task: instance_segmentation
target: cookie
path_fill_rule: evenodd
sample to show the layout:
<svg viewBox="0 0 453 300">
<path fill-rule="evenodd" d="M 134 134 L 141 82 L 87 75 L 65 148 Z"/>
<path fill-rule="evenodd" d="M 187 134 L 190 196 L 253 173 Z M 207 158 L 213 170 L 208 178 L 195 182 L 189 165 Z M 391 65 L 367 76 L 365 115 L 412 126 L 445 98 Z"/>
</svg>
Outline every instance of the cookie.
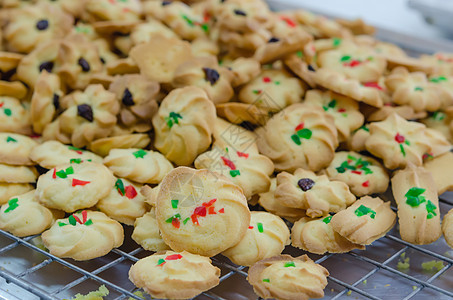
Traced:
<svg viewBox="0 0 453 300">
<path fill-rule="evenodd" d="M 38 173 L 34 167 L 28 166 L 18 166 L 3 164 L 0 163 L 0 183 L 35 183 L 38 177 Z"/>
<path fill-rule="evenodd" d="M 104 164 L 117 176 L 131 180 L 136 182 L 157 184 L 161 182 L 165 175 L 173 169 L 173 165 L 160 153 L 156 151 L 146 150 L 134 148 L 128 149 L 112 149 L 109 153 L 109 155 L 104 158 Z"/>
<path fill-rule="evenodd" d="M 191 86 L 173 90 L 165 97 L 160 106 L 157 114 L 153 117 L 152 121 L 155 132 L 155 140 L 154 145 L 158 150 L 164 154 L 166 158 L 178 165 L 190 165 L 200 153 L 205 152 L 211 143 L 211 138 L 212 130 L 216 116 L 214 104 L 209 100 L 205 92 L 198 87 Z"/>
<path fill-rule="evenodd" d="M 59 76 L 49 73 L 44 69 L 37 78 L 31 102 L 31 107 L 30 111 L 32 124 L 34 132 L 41 134 L 46 126 L 52 122 L 57 115 L 62 109 L 60 101 L 64 94 Z"/>
<path fill-rule="evenodd" d="M 401 238 L 410 243 L 423 245 L 432 243 L 438 239 L 441 235 L 439 201 L 435 182 L 430 172 L 421 167 L 416 167 L 411 163 L 403 170 L 397 171 L 392 178 L 392 192 L 398 208 L 399 230 Z"/>
<path fill-rule="evenodd" d="M 0 163 L 3 163 L 11 165 L 34 165 L 34 161 L 30 160 L 29 156 L 34 147 L 39 144 L 31 138 L 27 136 L 17 134 L 7 133 L 0 133 Z"/>
<path fill-rule="evenodd" d="M 58 7 L 67 13 L 72 15 L 75 17 L 80 17 L 84 11 L 84 10 L 87 0 L 83 0 L 75 2 L 71 0 L 61 0 L 57 1 L 47 0 L 38 0 L 35 2 L 45 2 Z"/>
<path fill-rule="evenodd" d="M 19 195 L 25 194 L 27 192 L 33 190 L 33 186 L 31 184 L 27 183 L 0 183 L 0 204 L 2 205 L 8 202 L 9 199 L 14 196 Z"/>
<path fill-rule="evenodd" d="M 218 117 L 215 119 L 213 133 L 214 143 L 218 145 L 222 145 L 224 147 L 231 147 L 241 152 L 258 152 L 258 148 L 256 144 L 257 137 L 255 133 L 241 126 L 235 125 Z"/>
<path fill-rule="evenodd" d="M 347 28 L 355 35 L 374 35 L 376 28 L 364 22 L 364 20 L 360 18 L 357 18 L 352 20 L 350 19 L 335 19 L 336 22 L 342 26 Z"/>
<path fill-rule="evenodd" d="M 107 156 L 112 149 L 122 149 L 137 148 L 139 149 L 147 147 L 151 141 L 148 134 L 128 134 L 122 135 L 109 137 L 98 139 L 90 143 L 88 147 L 90 150 L 99 155 L 104 157 Z"/>
<path fill-rule="evenodd" d="M 372 194 L 380 193 L 384 193 L 387 189 L 389 182 L 389 178 L 386 170 L 376 159 L 351 151 L 341 151 L 335 153 L 335 157 L 328 168 L 324 171 L 331 180 L 338 180 L 347 184 L 353 194 L 359 197 Z"/>
<path fill-rule="evenodd" d="M 383 202 L 379 197 L 373 198 L 369 196 L 364 196 L 357 201 L 345 210 L 339 212 L 332 217 L 331 222 L 333 230 L 351 242 L 357 244 L 364 245 L 368 245 L 385 235 L 396 223 L 396 215 L 390 207 L 390 202 Z"/>
<path fill-rule="evenodd" d="M 327 252 L 330 253 L 345 253 L 355 249 L 365 250 L 364 245 L 355 244 L 346 239 L 334 231 L 330 223 L 332 216 L 327 215 L 317 219 L 313 219 L 306 217 L 302 218 L 296 222 L 294 224 L 291 230 L 291 243 L 294 247 L 313 253 L 321 255 Z"/>
<path fill-rule="evenodd" d="M 122 245 L 124 238 L 123 228 L 120 223 L 111 219 L 101 212 L 82 210 L 84 211 L 72 214 L 67 218 L 57 220 L 50 229 L 44 232 L 41 236 L 45 247 L 54 255 L 61 258 L 71 258 L 78 261 L 88 260 L 103 256 L 110 252 L 114 248 L 116 248 Z"/>
<path fill-rule="evenodd" d="M 241 88 L 238 95 L 239 100 L 244 103 L 257 105 L 259 107 L 269 108 L 274 110 L 279 111 L 292 104 L 300 102 L 305 92 L 305 88 L 302 82 L 297 78 L 293 77 L 287 72 L 283 70 L 263 70 L 260 75 L 255 78 Z"/>
<path fill-rule="evenodd" d="M 366 120 L 369 122 L 376 122 L 385 120 L 388 116 L 394 113 L 398 114 L 398 115 L 407 120 L 416 120 L 425 118 L 427 115 L 427 111 L 415 111 L 413 107 L 406 105 L 398 106 L 392 103 L 387 103 L 382 107 L 377 109 L 377 108 L 370 107 L 370 111 L 367 113 L 362 111 L 366 116 Z"/>
<path fill-rule="evenodd" d="M 149 43 L 152 39 L 153 35 L 160 34 L 165 37 L 170 38 L 178 38 L 177 34 L 169 28 L 159 21 L 155 19 L 149 18 L 143 23 L 138 24 L 131 30 L 130 37 L 133 44 L 136 45 L 143 43 Z"/>
<path fill-rule="evenodd" d="M 330 91 L 311 90 L 306 92 L 304 103 L 310 105 L 321 107 L 329 114 L 333 116 L 334 118 L 335 125 L 338 131 L 338 138 L 340 142 L 348 139 L 353 131 L 357 130 L 361 126 L 363 125 L 364 117 L 360 112 L 358 103 L 350 98 L 344 96 Z"/>
<path fill-rule="evenodd" d="M 247 199 L 258 193 L 266 192 L 270 186 L 270 176 L 274 170 L 273 162 L 267 157 L 258 153 L 258 151 L 250 151 L 242 152 L 237 150 L 233 147 L 223 147 L 223 145 L 214 143 L 211 150 L 202 154 L 195 160 L 194 164 L 197 169 L 206 169 L 220 174 L 226 177 L 241 188 Z"/>
<path fill-rule="evenodd" d="M 272 257 L 280 254 L 289 242 L 290 233 L 288 227 L 282 219 L 270 213 L 264 212 L 251 212 L 251 222 L 245 235 L 239 243 L 233 247 L 221 253 L 230 259 L 234 263 L 238 265 L 251 266 L 263 259 Z"/>
<path fill-rule="evenodd" d="M 121 1 L 97 0 L 88 0 L 85 7 L 85 10 L 93 20 L 113 20 L 115 21 L 120 20 L 139 20 L 142 13 L 142 6 L 141 1 L 137 0 Z"/>
<path fill-rule="evenodd" d="M 133 74 L 141 72 L 137 64 L 129 57 L 125 58 L 121 58 L 114 61 L 108 62 L 105 67 L 109 75 L 114 75 Z"/>
<path fill-rule="evenodd" d="M 16 72 L 16 70 L 19 64 L 25 55 L 17 53 L 11 52 L 7 52 L 4 51 L 0 52 L 0 72 L 2 80 L 9 80 Z"/>
<path fill-rule="evenodd" d="M 370 134 L 369 131 L 369 124 L 364 124 L 364 125 L 357 129 L 350 137 L 346 142 L 347 148 L 353 151 L 358 152 L 365 151 L 366 149 L 365 143 Z"/>
<path fill-rule="evenodd" d="M 78 90 L 64 97 L 63 101 L 64 105 L 68 107 L 58 118 L 61 132 L 71 136 L 71 143 L 76 147 L 84 147 L 94 140 L 99 138 L 103 138 L 107 136 L 112 132 L 113 128 L 117 121 L 116 115 L 119 111 L 119 103 L 116 99 L 114 94 L 104 89 L 102 85 L 90 85 L 83 91 Z"/>
<path fill-rule="evenodd" d="M 24 194 L 19 194 L 15 196 L 2 206 L 0 210 L 0 229 L 7 231 L 19 237 L 23 237 L 42 233 L 54 223 L 56 219 L 64 217 L 64 212 L 55 210 L 49 209 L 40 204 L 35 198 L 35 189 Z"/>
<path fill-rule="evenodd" d="M 115 178 L 108 168 L 101 164 L 90 162 L 84 162 L 79 164 L 72 164 L 60 165 L 50 170 L 46 173 L 40 176 L 37 183 L 36 196 L 41 203 L 49 208 L 59 209 L 69 213 L 81 209 L 92 207 L 101 199 L 107 196 L 115 182 Z"/>
<path fill-rule="evenodd" d="M 452 170 L 449 166 L 453 163 L 453 152 L 448 152 L 432 159 L 428 159 L 424 162 L 423 166 L 427 171 L 431 173 L 433 179 L 436 186 L 438 195 L 442 195 L 445 191 L 453 189 L 453 179 L 452 181 L 453 176 L 449 174 Z"/>
<path fill-rule="evenodd" d="M 453 248 L 453 210 L 450 210 L 444 217 L 443 221 L 442 222 L 442 229 L 443 235 L 448 245 L 452 248 Z"/>
<path fill-rule="evenodd" d="M 219 174 L 214 174 L 207 170 L 196 170 L 185 167 L 179 167 L 168 173 L 160 185 L 156 206 L 156 217 L 164 242 L 176 251 L 184 250 L 197 254 L 207 256 L 213 256 L 237 244 L 245 234 L 250 223 L 250 214 L 245 197 L 240 188 Z M 206 239 L 207 235 L 212 238 Z"/>
<path fill-rule="evenodd" d="M 275 192 L 277 185 L 277 179 L 272 177 L 270 188 L 267 192 L 259 194 L 258 203 L 267 211 L 271 213 L 286 219 L 290 221 L 290 222 L 294 222 L 299 219 L 306 216 L 306 211 L 302 209 L 292 208 L 282 205 L 275 197 Z"/>
<path fill-rule="evenodd" d="M 89 151 L 84 150 L 68 145 L 64 145 L 57 141 L 47 141 L 43 143 L 34 147 L 30 154 L 30 159 L 41 166 L 47 169 L 51 169 L 57 166 L 72 163 L 93 162 L 98 163 L 102 163 L 102 158 L 99 156 Z"/>
<path fill-rule="evenodd" d="M 337 212 L 342 210 L 353 203 L 356 199 L 354 195 L 349 191 L 348 185 L 340 181 L 330 181 L 326 175 L 317 176 L 314 172 L 298 168 L 294 172 L 294 174 L 283 172 L 277 174 L 277 186 L 275 192 L 275 199 L 282 205 L 289 207 L 301 209 L 305 209 L 308 216 L 313 218 L 323 216 L 331 212 Z"/>
<path fill-rule="evenodd" d="M 340 25 L 339 23 L 329 19 L 321 15 L 315 14 L 306 10 L 298 9 L 294 13 L 295 20 L 300 23 L 306 26 L 311 27 L 315 30 L 315 37 L 322 37 L 335 38 L 333 37 L 342 38 L 347 38 L 352 36 L 351 32 L 346 28 Z"/>
<path fill-rule="evenodd" d="M 257 143 L 259 149 L 261 153 L 269 157 L 274 163 L 276 170 L 282 170 L 291 172 L 299 167 L 316 172 L 329 165 L 334 156 L 334 151 L 338 144 L 337 133 L 333 117 L 327 113 L 323 109 L 301 104 L 293 104 L 275 115 L 270 119 L 264 127 L 260 127 L 255 131 L 258 136 Z"/>
<path fill-rule="evenodd" d="M 216 57 L 203 57 L 183 63 L 175 70 L 172 85 L 176 88 L 180 88 L 188 86 L 194 86 L 199 87 L 205 91 L 208 96 L 208 98 L 216 104 L 228 102 L 233 97 L 234 93 L 233 89 L 231 85 L 232 75 L 228 69 L 218 66 Z"/>
<path fill-rule="evenodd" d="M 320 298 L 324 297 L 324 289 L 327 284 L 327 277 L 330 273 L 324 267 L 314 262 L 306 255 L 299 256 L 294 258 L 289 255 L 279 255 L 258 262 L 249 269 L 247 280 L 253 287 L 256 294 L 265 299 L 273 298 L 280 299 L 300 299 L 307 300 L 310 298 Z"/>
<path fill-rule="evenodd" d="M 152 207 L 151 211 L 136 219 L 134 225 L 134 229 L 131 237 L 135 242 L 141 246 L 146 250 L 156 252 L 171 249 L 163 242 L 158 226 L 155 214 L 155 209 Z"/>
<path fill-rule="evenodd" d="M 232 123 L 236 124 L 240 124 L 244 122 L 248 122 L 255 125 L 265 125 L 265 124 L 275 111 L 275 110 L 267 107 L 259 106 L 254 104 L 250 104 L 235 102 L 229 102 L 225 103 L 216 105 L 217 115 L 227 120 Z"/>
<path fill-rule="evenodd" d="M 219 62 L 220 65 L 230 68 L 233 74 L 233 78 L 231 83 L 234 88 L 247 83 L 260 74 L 261 70 L 261 66 L 259 62 L 251 58 L 246 58 L 240 57 L 230 62 L 220 61 Z"/>
<path fill-rule="evenodd" d="M 441 74 L 449 76 L 453 76 L 453 57 L 450 53 L 446 53 L 438 52 L 432 55 L 421 55 L 420 58 L 421 61 L 430 65 L 434 68 L 434 72 L 437 74 Z"/>
<path fill-rule="evenodd" d="M 0 132 L 8 132 L 29 135 L 27 134 L 31 134 L 31 125 L 30 114 L 29 110 L 25 108 L 19 100 L 15 98 L 4 96 L 0 97 Z"/>
<path fill-rule="evenodd" d="M 138 287 L 143 289 L 154 298 L 185 299 L 190 299 L 207 290 L 219 285 L 220 269 L 212 265 L 209 258 L 194 254 L 185 251 L 181 252 L 166 251 L 157 253 L 139 260 L 139 261 L 132 266 L 129 272 L 129 279 Z"/>
<path fill-rule="evenodd" d="M 450 125 L 453 117 L 450 110 L 449 112 L 448 108 L 447 111 L 437 111 L 432 113 L 428 116 L 423 119 L 419 120 L 424 124 L 425 124 L 427 128 L 430 128 L 435 130 L 441 133 L 449 142 L 453 142 L 453 137 L 450 129 Z"/>
<path fill-rule="evenodd" d="M 22 99 L 26 97 L 28 90 L 27 88 L 22 82 L 18 81 L 11 81 L 13 82 L 0 80 L 0 96 L 7 96 L 14 97 L 20 99 Z"/>
<path fill-rule="evenodd" d="M 147 206 L 145 205 L 144 198 L 140 193 L 141 186 L 124 179 L 118 178 L 107 196 L 103 198 L 96 204 L 96 208 L 111 218 L 126 225 L 133 225 L 136 219 L 143 216 L 147 210 Z"/>
</svg>

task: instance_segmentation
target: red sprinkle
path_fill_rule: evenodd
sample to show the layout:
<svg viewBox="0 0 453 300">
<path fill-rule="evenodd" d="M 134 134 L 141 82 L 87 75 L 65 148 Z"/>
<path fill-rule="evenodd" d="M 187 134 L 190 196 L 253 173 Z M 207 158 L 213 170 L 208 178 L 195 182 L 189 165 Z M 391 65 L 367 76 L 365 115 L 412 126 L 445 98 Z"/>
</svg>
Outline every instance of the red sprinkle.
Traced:
<svg viewBox="0 0 453 300">
<path fill-rule="evenodd" d="M 220 213 L 224 213 L 224 208 L 223 208 L 218 211 Z"/>
<path fill-rule="evenodd" d="M 221 158 L 226 166 L 227 166 L 232 170 L 236 170 L 236 167 L 234 163 L 230 160 L 222 156 Z"/>
<path fill-rule="evenodd" d="M 85 223 L 87 220 L 87 212 L 88 211 L 84 210 L 82 212 L 83 223 Z"/>
<path fill-rule="evenodd" d="M 343 63 L 343 66 L 355 67 L 361 64 L 361 62 L 357 60 L 351 60 L 353 61 Z"/>
<path fill-rule="evenodd" d="M 175 228 L 179 229 L 180 227 L 180 222 L 178 218 L 173 218 L 172 220 L 172 224 Z"/>
<path fill-rule="evenodd" d="M 90 181 L 84 181 L 76 179 L 73 179 L 72 181 L 72 185 L 73 187 L 78 186 L 78 185 L 83 186 L 90 183 Z"/>
<path fill-rule="evenodd" d="M 165 258 L 165 260 L 178 260 L 182 258 L 182 255 L 180 254 L 173 254 L 175 255 L 170 255 Z"/>
<path fill-rule="evenodd" d="M 362 184 L 363 187 L 369 187 L 369 180 L 368 180 L 364 182 Z"/>
<path fill-rule="evenodd" d="M 73 216 L 77 223 L 78 221 L 79 224 L 83 224 L 83 223 L 80 219 L 79 217 L 78 219 L 78 215 L 77 217 L 74 213 Z"/>
<path fill-rule="evenodd" d="M 205 201 L 202 205 L 205 207 L 208 207 L 215 203 L 217 199 L 213 199 L 208 202 L 206 203 Z"/>
<path fill-rule="evenodd" d="M 216 214 L 215 209 L 216 208 L 212 206 L 208 208 L 208 214 L 213 215 L 211 214 Z"/>
<path fill-rule="evenodd" d="M 207 212 L 206 207 L 204 206 L 199 206 L 201 207 L 196 207 L 193 214 L 199 216 L 203 217 L 206 216 Z"/>
<path fill-rule="evenodd" d="M 296 27 L 296 23 L 290 18 L 287 16 L 281 16 L 280 18 L 287 23 L 288 26 L 292 27 Z"/>
<path fill-rule="evenodd" d="M 363 83 L 363 86 L 368 87 L 375 88 L 379 90 L 383 90 L 384 89 L 380 86 L 379 86 L 377 82 L 366 82 L 368 83 Z"/>
<path fill-rule="evenodd" d="M 346 111 L 347 110 L 343 108 L 339 108 L 341 109 L 338 109 L 338 112 L 342 113 Z"/>
<path fill-rule="evenodd" d="M 402 143 L 406 142 L 405 141 L 405 137 L 401 135 L 398 133 L 395 135 L 395 139 L 394 137 L 395 141 L 396 141 L 401 144 Z"/>
<path fill-rule="evenodd" d="M 304 123 L 303 122 L 301 123 L 300 124 L 296 126 L 295 131 L 298 131 L 304 128 Z"/>
<path fill-rule="evenodd" d="M 54 168 L 52 178 L 55 179 L 56 179 L 56 168 Z"/>
<path fill-rule="evenodd" d="M 253 229 L 254 227 L 253 226 L 249 226 L 248 229 Z"/>
<path fill-rule="evenodd" d="M 361 175 L 362 173 L 362 171 L 352 170 L 351 173 L 357 174 Z"/>
<path fill-rule="evenodd" d="M 194 214 L 192 214 L 191 217 L 192 223 L 196 225 L 199 225 L 198 218 L 198 216 Z"/>
<path fill-rule="evenodd" d="M 2 108 L 4 106 L 4 102 L 1 102 L 0 104 L 0 108 Z"/>
<path fill-rule="evenodd" d="M 237 154 L 239 157 L 243 157 L 248 158 L 249 156 L 249 154 L 247 153 L 242 152 L 238 151 L 237 150 Z"/>
<path fill-rule="evenodd" d="M 263 82 L 267 83 L 271 82 L 271 79 L 268 77 L 263 77 Z"/>
<path fill-rule="evenodd" d="M 130 199 L 134 199 L 137 195 L 137 192 L 135 188 L 131 185 L 130 185 L 126 187 L 125 190 L 126 197 Z"/>
</svg>

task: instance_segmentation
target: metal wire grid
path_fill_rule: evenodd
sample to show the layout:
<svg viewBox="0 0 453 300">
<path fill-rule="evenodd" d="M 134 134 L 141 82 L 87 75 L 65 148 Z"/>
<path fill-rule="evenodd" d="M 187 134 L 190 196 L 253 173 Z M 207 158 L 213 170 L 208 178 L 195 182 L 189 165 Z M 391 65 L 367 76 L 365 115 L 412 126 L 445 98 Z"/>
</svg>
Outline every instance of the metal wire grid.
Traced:
<svg viewBox="0 0 453 300">
<path fill-rule="evenodd" d="M 106 278 L 100 274 L 113 268 L 126 261 L 134 263 L 149 253 L 139 247 L 132 250 L 119 248 L 112 251 L 119 257 L 90 271 L 76 265 L 74 261 L 59 258 L 49 253 L 32 243 L 35 236 L 19 238 L 7 232 L 0 230 L 1 235 L 10 239 L 12 243 L 0 248 L 0 256 L 8 251 L 16 249 L 21 245 L 45 256 L 45 259 L 17 274 L 3 268 L 0 271 L 0 276 L 6 279 L 7 283 L 12 283 L 28 291 L 42 299 L 62 299 L 58 295 L 73 288 L 87 280 L 95 280 L 99 285 L 104 284 L 110 291 L 115 293 L 114 299 L 143 299 L 132 292 L 138 290 L 131 286 L 127 288 Z M 446 298 L 453 298 L 453 284 L 449 285 L 449 288 L 445 289 L 433 284 L 433 281 L 446 272 L 453 264 L 453 259 L 430 250 L 422 246 L 413 245 L 402 240 L 396 234 L 390 233 L 383 238 L 401 247 L 387 256 L 389 257 L 381 262 L 377 259 L 370 258 L 354 251 L 343 255 L 365 264 L 373 266 L 367 273 L 350 283 L 338 276 L 332 274 L 328 278 L 329 284 L 326 290 L 329 294 L 325 298 L 338 299 L 353 293 L 367 299 L 382 299 L 359 285 L 364 283 L 375 274 L 380 271 L 384 270 L 395 276 L 392 280 L 403 278 L 413 283 L 413 290 L 402 299 L 411 299 L 422 291 L 428 289 L 436 292 Z M 418 275 L 410 275 L 400 271 L 396 268 L 389 266 L 390 262 L 395 262 L 402 253 L 412 249 L 434 259 L 443 261 L 445 265 L 441 270 L 424 279 L 420 279 Z M 54 262 L 58 263 L 61 270 L 65 267 L 77 272 L 80 277 L 69 282 L 52 291 L 46 289 L 27 280 L 28 277 Z M 235 265 L 220 256 L 213 258 L 213 263 L 222 269 L 221 283 L 219 287 L 229 285 L 224 282 L 235 275 L 240 277 L 242 281 L 246 282 L 246 267 Z M 229 299 L 215 289 L 204 293 L 197 298 L 205 299 Z M 314 258 L 316 262 L 322 264 L 340 254 L 330 254 Z M 288 246 L 285 251 L 295 255 L 300 255 L 306 252 Z M 448 210 L 453 207 L 452 203 L 442 198 L 440 200 Z M 328 287 L 333 284 L 341 288 L 336 291 Z"/>
</svg>

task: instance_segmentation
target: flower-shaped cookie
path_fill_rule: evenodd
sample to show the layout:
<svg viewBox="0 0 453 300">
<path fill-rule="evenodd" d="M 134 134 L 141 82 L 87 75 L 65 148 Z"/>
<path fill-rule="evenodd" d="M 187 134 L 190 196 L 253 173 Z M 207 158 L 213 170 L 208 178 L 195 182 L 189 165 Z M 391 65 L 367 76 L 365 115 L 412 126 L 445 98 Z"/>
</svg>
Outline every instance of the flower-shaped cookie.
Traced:
<svg viewBox="0 0 453 300">
<path fill-rule="evenodd" d="M 239 100 L 242 102 L 251 104 L 279 111 L 292 104 L 300 102 L 305 91 L 305 88 L 303 84 L 299 79 L 294 77 L 289 73 L 283 70 L 263 70 L 261 74 L 242 87 L 238 95 Z"/>
<path fill-rule="evenodd" d="M 153 117 L 152 121 L 155 132 L 155 147 L 160 151 L 171 161 L 179 165 L 190 165 L 200 153 L 204 152 L 208 148 L 211 143 L 211 136 L 216 114 L 214 105 L 208 98 L 205 92 L 200 88 L 192 86 L 173 90 L 163 100 L 157 114 Z"/>
<path fill-rule="evenodd" d="M 68 257 L 79 261 L 88 260 L 106 255 L 111 250 L 122 245 L 124 238 L 123 228 L 120 223 L 107 217 L 104 213 L 95 211 L 83 210 L 84 211 L 72 214 L 67 218 L 57 220 L 50 229 L 44 232 L 41 236 L 45 247 L 49 249 L 50 253 L 58 257 L 64 258 Z"/>
<path fill-rule="evenodd" d="M 141 217 L 137 218 L 134 224 L 134 230 L 131 237 L 137 243 L 142 246 L 145 250 L 157 252 L 158 251 L 167 250 L 171 249 L 163 242 L 161 235 L 157 222 L 155 212 L 155 208 L 152 208 L 151 211 L 145 214 Z"/>
<path fill-rule="evenodd" d="M 107 196 L 110 192 L 115 180 L 113 175 L 108 168 L 101 164 L 90 162 L 84 162 L 80 164 L 73 164 L 61 165 L 48 171 L 48 172 L 39 177 L 37 184 L 36 196 L 41 203 L 47 207 L 63 210 L 66 212 L 72 212 L 81 209 L 92 207 L 101 199 Z"/>
<path fill-rule="evenodd" d="M 241 189 L 219 174 L 206 170 L 196 170 L 185 167 L 179 167 L 168 173 L 160 185 L 156 206 L 156 218 L 165 243 L 178 252 L 184 250 L 206 256 L 213 256 L 237 244 L 245 234 L 250 223 L 250 212 L 248 208 L 246 199 Z M 206 240 L 206 236 L 211 237 Z"/>
<path fill-rule="evenodd" d="M 377 193 L 382 193 L 386 191 L 389 183 L 389 177 L 384 167 L 375 159 L 360 154 L 355 152 L 342 151 L 336 153 L 334 158 L 329 167 L 325 171 L 328 177 L 333 180 L 338 180 L 347 184 L 352 192 L 358 197 Z"/>
<path fill-rule="evenodd" d="M 354 195 L 350 192 L 348 187 L 344 182 L 338 181 L 330 181 L 326 175 L 317 176 L 314 172 L 302 169 L 298 169 L 292 174 L 283 171 L 277 175 L 277 186 L 275 192 L 275 198 L 282 205 L 295 208 L 305 209 L 308 216 L 313 218 L 323 216 L 330 212 L 338 212 L 350 205 L 356 200 Z"/>
<path fill-rule="evenodd" d="M 34 189 L 32 185 L 28 183 L 0 183 L 0 204 L 2 205 L 8 202 L 9 199 L 17 195 L 21 195 L 26 193 Z"/>
<path fill-rule="evenodd" d="M 295 247 L 302 249 L 309 252 L 322 255 L 327 252 L 332 253 L 345 253 L 355 249 L 365 250 L 365 246 L 352 243 L 334 231 L 330 223 L 332 216 L 328 215 L 317 219 L 313 219 L 305 217 L 295 222 L 291 230 L 291 244 Z"/>
<path fill-rule="evenodd" d="M 231 83 L 233 87 L 236 87 L 247 83 L 259 75 L 261 71 L 261 67 L 259 63 L 255 60 L 251 58 L 246 58 L 240 57 L 230 62 L 225 62 L 221 64 L 231 69 L 231 71 L 233 74 L 233 79 Z"/>
<path fill-rule="evenodd" d="M 72 16 L 64 12 L 57 7 L 46 4 L 37 5 L 21 8 L 13 11 L 7 14 L 8 24 L 4 30 L 4 37 L 7 41 L 8 49 L 15 52 L 29 53 L 42 42 L 54 39 L 62 38 L 70 32 L 74 21 Z"/>
<path fill-rule="evenodd" d="M 223 145 L 214 143 L 211 150 L 202 154 L 195 160 L 194 164 L 197 169 L 207 169 L 211 171 L 216 172 L 228 178 L 234 183 L 241 187 L 247 199 L 258 193 L 266 192 L 270 186 L 270 176 L 273 172 L 274 168 L 272 161 L 264 155 L 260 155 L 257 151 L 250 150 L 245 152 L 238 151 L 233 147 L 223 147 Z"/>
<path fill-rule="evenodd" d="M 315 106 L 322 107 L 326 112 L 334 117 L 336 127 L 338 131 L 338 135 L 339 141 L 344 141 L 348 139 L 353 131 L 362 126 L 364 119 L 363 115 L 360 113 L 358 103 L 351 99 L 342 95 L 329 91 L 323 92 L 319 90 L 309 90 L 306 94 L 304 103 Z"/>
<path fill-rule="evenodd" d="M 3 163 L 13 165 L 34 165 L 33 161 L 29 158 L 31 151 L 39 144 L 30 137 L 18 134 L 0 132 L 0 163 Z"/>
<path fill-rule="evenodd" d="M 115 21 L 132 21 L 139 20 L 142 13 L 142 4 L 140 0 L 88 0 L 85 7 L 85 11 L 89 14 L 89 16 L 95 20 L 104 21 L 110 20 Z"/>
<path fill-rule="evenodd" d="M 82 147 L 88 145 L 91 141 L 108 136 L 111 132 L 117 120 L 116 116 L 119 111 L 119 104 L 114 94 L 105 90 L 102 85 L 90 85 L 83 91 L 76 91 L 64 97 L 63 102 L 69 108 L 61 114 L 57 120 L 59 120 L 59 127 L 62 132 L 71 136 L 72 144 L 77 147 Z"/>
<path fill-rule="evenodd" d="M 160 153 L 156 151 L 146 150 L 134 148 L 128 149 L 112 149 L 109 153 L 109 155 L 104 158 L 104 164 L 117 176 L 138 182 L 156 184 L 161 182 L 165 175 L 173 169 L 173 165 Z"/>
<path fill-rule="evenodd" d="M 140 260 L 132 266 L 129 272 L 129 279 L 138 287 L 143 289 L 154 298 L 185 299 L 193 298 L 204 291 L 211 289 L 219 284 L 220 269 L 212 265 L 209 258 L 194 254 L 185 251 L 179 252 L 167 251 L 157 253 Z"/>
<path fill-rule="evenodd" d="M 306 300 L 310 298 L 322 298 L 324 295 L 324 289 L 327 284 L 327 277 L 329 273 L 325 268 L 314 262 L 306 255 L 304 255 L 294 258 L 289 255 L 279 255 L 258 262 L 249 269 L 247 279 L 253 287 L 256 294 L 265 299 L 271 298 L 282 299 L 302 299 Z"/>
<path fill-rule="evenodd" d="M 293 104 L 272 117 L 263 128 L 262 126 L 255 131 L 258 136 L 257 144 L 260 152 L 269 157 L 274 163 L 276 170 L 293 171 L 299 167 L 311 170 L 316 172 L 325 167 L 330 163 L 334 156 L 334 152 L 338 144 L 337 133 L 333 117 L 327 113 L 323 109 L 301 104 Z"/>
<path fill-rule="evenodd" d="M 32 235 L 39 234 L 51 226 L 56 219 L 64 217 L 64 212 L 49 209 L 40 204 L 35 198 L 35 189 L 26 193 L 15 196 L 2 206 L 0 210 L 0 229 L 10 232 L 16 236 L 21 237 Z"/>
<path fill-rule="evenodd" d="M 433 66 L 436 74 L 441 74 L 449 76 L 453 76 L 453 55 L 450 53 L 445 53 L 439 52 L 432 55 L 422 55 L 420 58 L 421 61 L 427 63 L 432 66 Z"/>
<path fill-rule="evenodd" d="M 264 212 L 255 212 L 251 212 L 251 222 L 245 235 L 239 243 L 233 247 L 221 253 L 229 258 L 234 263 L 239 265 L 250 266 L 263 259 L 281 254 L 284 248 L 289 242 L 290 233 L 288 227 L 282 219 L 270 213 Z"/>
</svg>

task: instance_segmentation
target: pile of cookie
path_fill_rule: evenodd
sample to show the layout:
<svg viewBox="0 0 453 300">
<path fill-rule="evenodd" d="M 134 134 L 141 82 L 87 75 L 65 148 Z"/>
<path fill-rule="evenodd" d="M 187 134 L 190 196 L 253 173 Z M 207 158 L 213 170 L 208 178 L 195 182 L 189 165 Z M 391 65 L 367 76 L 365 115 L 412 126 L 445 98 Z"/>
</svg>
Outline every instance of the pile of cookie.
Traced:
<svg viewBox="0 0 453 300">
<path fill-rule="evenodd" d="M 331 20 L 304 10 L 272 12 L 263 0 L 142 1 L 138 0 L 82 0 L 34 1 L 2 0 L 0 15 L 0 214 L 0 228 L 20 237 L 40 234 L 46 249 L 55 256 L 87 261 L 106 254 L 124 242 L 123 224 L 135 227 L 131 238 L 153 254 L 139 261 L 130 269 L 129 280 L 155 298 L 188 299 L 219 284 L 220 271 L 209 258 L 221 253 L 236 264 L 250 267 L 248 280 L 260 298 L 299 299 L 323 297 L 329 272 L 305 255 L 295 258 L 281 253 L 288 244 L 314 254 L 341 253 L 364 248 L 387 233 L 398 221 L 401 238 L 413 244 L 430 244 L 444 234 L 447 243 L 453 247 L 453 210 L 446 215 L 441 226 L 438 195 L 453 188 L 453 152 L 453 54 L 440 53 L 412 58 L 397 46 L 372 38 L 374 29 L 361 21 Z M 390 181 L 398 212 L 378 196 L 389 188 Z"/>
</svg>

